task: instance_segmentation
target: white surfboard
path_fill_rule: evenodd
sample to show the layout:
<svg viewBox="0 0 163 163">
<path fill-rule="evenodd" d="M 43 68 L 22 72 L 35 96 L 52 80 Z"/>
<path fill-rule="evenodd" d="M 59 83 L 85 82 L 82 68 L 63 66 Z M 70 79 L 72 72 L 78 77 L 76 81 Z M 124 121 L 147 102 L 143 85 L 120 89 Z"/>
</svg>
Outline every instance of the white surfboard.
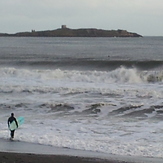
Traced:
<svg viewBox="0 0 163 163">
<path fill-rule="evenodd" d="M 13 130 L 17 129 L 17 126 L 14 120 L 9 126 L 9 130 Z M 19 117 L 16 119 L 18 123 L 18 127 L 24 123 L 24 117 Z"/>
</svg>

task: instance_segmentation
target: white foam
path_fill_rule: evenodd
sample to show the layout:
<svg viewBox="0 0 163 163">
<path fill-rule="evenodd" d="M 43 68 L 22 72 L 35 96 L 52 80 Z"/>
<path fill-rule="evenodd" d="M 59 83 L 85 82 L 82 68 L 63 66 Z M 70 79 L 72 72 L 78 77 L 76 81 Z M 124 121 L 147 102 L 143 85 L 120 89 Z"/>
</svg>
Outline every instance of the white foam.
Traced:
<svg viewBox="0 0 163 163">
<path fill-rule="evenodd" d="M 9 136 L 9 132 L 7 129 L 7 119 L 11 112 L 15 112 L 16 116 L 25 116 L 25 124 L 15 132 L 15 139 L 23 141 L 44 144 L 53 146 L 104 152 L 113 154 L 124 155 L 134 155 L 158 157 L 163 157 L 162 150 L 163 150 L 162 141 L 163 130 L 162 129 L 163 122 L 151 118 L 157 115 L 153 112 L 146 115 L 149 117 L 142 119 L 126 119 L 122 116 L 135 110 L 140 110 L 147 109 L 154 105 L 162 105 L 163 92 L 161 82 L 150 83 L 141 76 L 141 72 L 135 69 L 127 69 L 122 67 L 116 70 L 108 72 L 94 71 L 68 71 L 56 69 L 57 70 L 31 70 L 11 68 L 1 68 L 0 71 L 1 76 L 0 89 L 1 98 L 0 99 L 1 104 L 0 127 L 0 137 L 5 138 Z M 136 108 L 125 111 L 117 116 L 110 117 L 109 113 L 114 110 L 126 106 L 141 106 Z M 70 110 L 55 111 L 55 106 L 60 104 L 74 108 Z M 102 111 L 95 114 L 87 111 L 94 107 Z"/>
<path fill-rule="evenodd" d="M 127 69 L 127 68 L 122 67 L 112 71 L 75 71 L 55 69 L 56 70 L 29 70 L 25 69 L 7 68 L 0 68 L 0 74 L 2 74 L 2 81 L 7 82 L 4 80 L 11 81 L 7 79 L 11 79 L 16 82 L 18 77 L 19 78 L 19 82 L 23 83 L 27 80 L 34 84 L 33 82 L 44 82 L 44 81 L 48 82 L 48 84 L 52 81 L 59 81 L 59 82 L 64 80 L 70 82 L 78 82 L 95 83 L 93 82 L 100 83 L 106 83 L 106 84 L 114 82 L 123 83 L 138 83 L 147 82 L 148 80 L 153 81 L 162 81 L 161 77 L 163 76 L 161 72 L 141 72 L 134 68 Z"/>
<path fill-rule="evenodd" d="M 163 157 L 162 152 L 161 152 L 163 148 L 162 144 L 162 140 L 159 139 L 162 137 L 162 123 L 156 124 L 149 124 L 148 122 L 138 123 L 140 122 L 132 123 L 124 123 L 118 124 L 114 122 L 107 122 L 103 127 L 99 124 L 94 125 L 93 122 L 95 122 L 93 119 L 86 124 L 80 123 L 73 123 L 67 120 L 63 121 L 53 120 L 55 121 L 48 121 L 46 118 L 45 124 L 40 121 L 33 122 L 26 124 L 16 131 L 15 135 L 16 135 L 15 139 L 18 140 L 30 142 L 35 143 L 50 145 L 60 147 L 66 147 L 74 149 L 80 149 L 85 150 L 98 151 L 112 154 L 125 155 L 134 155 L 159 157 Z M 3 128 L 1 131 L 1 137 L 5 138 L 8 132 L 8 131 Z M 157 134 L 158 131 L 161 134 Z"/>
</svg>

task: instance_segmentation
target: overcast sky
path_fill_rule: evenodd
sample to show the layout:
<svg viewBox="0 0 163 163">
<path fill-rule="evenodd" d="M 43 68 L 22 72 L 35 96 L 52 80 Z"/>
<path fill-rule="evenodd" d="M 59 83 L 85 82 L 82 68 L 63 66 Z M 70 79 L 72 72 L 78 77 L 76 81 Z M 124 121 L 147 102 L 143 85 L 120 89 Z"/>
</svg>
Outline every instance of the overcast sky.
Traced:
<svg viewBox="0 0 163 163">
<path fill-rule="evenodd" d="M 163 0 L 0 0 L 0 33 L 12 33 L 35 30 L 51 30 L 55 29 L 60 28 L 61 25 L 67 25 L 67 27 L 75 29 L 78 28 L 89 28 L 108 29 L 106 30 L 115 29 L 122 29 L 126 30 L 130 32 L 135 32 L 140 34 L 144 36 L 163 36 Z"/>
</svg>

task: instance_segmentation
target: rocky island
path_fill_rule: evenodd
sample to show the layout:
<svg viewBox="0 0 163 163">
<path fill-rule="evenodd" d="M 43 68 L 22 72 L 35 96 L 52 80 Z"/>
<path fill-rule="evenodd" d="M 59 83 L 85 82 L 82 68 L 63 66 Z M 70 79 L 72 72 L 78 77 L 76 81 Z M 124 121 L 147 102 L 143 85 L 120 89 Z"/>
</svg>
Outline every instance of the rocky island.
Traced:
<svg viewBox="0 0 163 163">
<path fill-rule="evenodd" d="M 54 30 L 38 31 L 33 30 L 30 32 L 21 32 L 13 34 L 1 33 L 0 32 L 0 36 L 4 36 L 21 37 L 142 37 L 142 36 L 136 33 L 132 33 L 125 30 L 119 30 L 121 29 L 115 30 L 107 30 L 92 28 L 73 29 L 68 28 L 64 25 L 62 25 L 62 27 L 58 29 Z"/>
</svg>

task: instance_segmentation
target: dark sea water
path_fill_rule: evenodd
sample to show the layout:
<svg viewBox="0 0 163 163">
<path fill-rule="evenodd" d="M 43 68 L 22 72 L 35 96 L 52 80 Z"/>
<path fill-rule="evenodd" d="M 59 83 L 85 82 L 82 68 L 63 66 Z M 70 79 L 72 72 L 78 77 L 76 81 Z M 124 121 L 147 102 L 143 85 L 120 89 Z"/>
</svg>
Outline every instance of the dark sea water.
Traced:
<svg viewBox="0 0 163 163">
<path fill-rule="evenodd" d="M 28 142 L 37 143 L 67 148 L 88 150 L 123 155 L 135 155 L 142 156 L 163 157 L 162 151 L 163 149 L 163 101 L 162 103 L 163 95 L 163 37 L 125 38 L 46 38 L 0 37 L 0 113 L 0 137 L 5 138 L 9 136 L 6 124 L 6 120 L 12 111 L 17 116 L 25 116 L 25 123 L 16 133 L 15 139 Z"/>
<path fill-rule="evenodd" d="M 135 66 L 142 69 L 157 67 L 162 65 L 163 57 L 162 55 L 163 47 L 162 45 L 163 37 L 156 37 L 134 38 L 6 38 L 1 37 L 0 40 L 0 47 L 1 49 L 0 54 L 1 64 L 8 63 L 19 66 L 23 65 L 30 66 L 48 68 L 75 69 L 74 68 L 78 69 L 105 70 L 114 69 L 122 65 L 129 67 Z"/>
</svg>

